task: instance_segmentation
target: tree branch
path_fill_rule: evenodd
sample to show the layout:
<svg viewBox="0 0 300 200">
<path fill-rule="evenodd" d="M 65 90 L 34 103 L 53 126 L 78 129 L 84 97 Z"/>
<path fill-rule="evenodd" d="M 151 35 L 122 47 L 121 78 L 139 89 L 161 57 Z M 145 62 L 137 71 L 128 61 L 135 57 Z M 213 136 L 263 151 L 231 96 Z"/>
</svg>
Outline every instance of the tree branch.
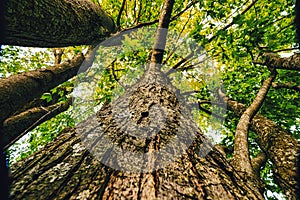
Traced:
<svg viewBox="0 0 300 200">
<path fill-rule="evenodd" d="M 183 58 L 178 62 L 170 69 L 165 73 L 167 76 L 174 72 L 178 68 L 183 64 L 189 61 L 189 59 L 191 59 L 194 55 L 194 53 L 191 53 L 188 55 L 184 58 Z"/>
<path fill-rule="evenodd" d="M 267 158 L 266 154 L 264 152 L 260 152 L 262 153 L 259 153 L 256 157 L 251 160 L 251 163 L 254 173 L 257 177 L 260 177 L 260 169 L 266 164 Z"/>
<path fill-rule="evenodd" d="M 197 65 L 202 63 L 206 61 L 208 61 L 206 60 L 210 58 L 208 57 L 198 62 L 193 64 L 187 65 L 189 62 L 190 61 L 194 60 L 196 58 L 191 59 L 192 57 L 188 58 L 190 57 L 186 57 L 184 58 L 180 61 L 177 63 L 170 69 L 165 73 L 167 76 L 173 73 L 179 71 L 177 70 L 184 71 L 191 69 L 194 69 Z"/>
<path fill-rule="evenodd" d="M 294 55 L 286 58 L 280 58 L 277 54 L 271 53 L 266 53 L 262 56 L 264 57 L 263 61 L 253 61 L 254 64 L 265 65 L 272 68 L 278 69 L 291 70 L 295 70 L 300 71 L 300 54 L 295 53 Z"/>
<path fill-rule="evenodd" d="M 169 53 L 166 58 L 163 62 L 163 64 L 166 64 L 167 62 L 170 58 L 175 52 L 182 43 L 180 43 L 178 42 L 183 32 L 186 28 L 186 26 L 189 22 L 192 16 L 191 12 L 190 11 L 189 16 L 187 20 L 184 25 L 183 25 L 181 30 L 177 37 L 176 41 L 175 43 L 177 44 Z"/>
<path fill-rule="evenodd" d="M 123 10 L 124 11 L 126 0 L 123 0 L 122 3 L 121 7 L 118 14 L 116 22 L 117 30 L 121 29 L 120 28 L 120 21 Z"/>
<path fill-rule="evenodd" d="M 300 86 L 295 85 L 294 83 L 289 82 L 287 83 L 272 83 L 272 87 L 275 88 L 279 88 L 277 89 L 284 88 L 291 89 L 296 91 L 299 92 L 300 92 Z"/>
<path fill-rule="evenodd" d="M 128 31 L 144 27 L 149 26 L 150 26 L 159 22 L 159 19 L 155 19 L 157 20 L 154 20 L 147 22 L 140 23 L 132 27 L 123 29 L 119 32 L 116 33 L 110 37 L 115 39 L 110 39 L 110 42 L 108 43 L 104 43 L 106 42 L 101 43 L 102 46 L 108 46 L 106 47 L 115 46 L 121 45 L 122 37 L 122 35 Z M 185 11 L 189 9 L 191 7 L 197 3 L 199 2 L 195 1 L 187 5 L 188 6 L 174 16 L 172 18 L 171 16 L 170 22 L 174 21 L 175 20 L 179 17 L 185 12 L 182 11 Z"/>
<path fill-rule="evenodd" d="M 246 9 L 242 11 L 240 15 L 243 15 L 248 11 L 255 5 L 258 0 L 254 0 Z M 228 24 L 220 30 L 224 31 L 227 30 L 229 28 L 234 24 L 234 20 L 232 20 L 232 22 Z M 209 43 L 216 38 L 216 35 L 212 36 L 211 38 L 209 38 L 207 43 Z"/>
<path fill-rule="evenodd" d="M 181 60 L 176 64 L 175 64 L 173 68 L 169 70 L 166 74 L 168 75 L 170 74 L 182 64 L 190 59 L 194 56 L 194 52 L 191 53 Z M 246 9 L 241 12 L 241 15 L 245 14 L 248 11 L 254 6 L 257 1 L 258 0 L 256 0 L 252 2 Z M 234 23 L 234 21 L 232 21 L 232 22 L 228 24 L 220 30 L 226 30 L 231 27 Z M 212 37 L 208 39 L 207 43 L 209 43 L 213 41 L 217 36 L 218 35 L 213 35 Z"/>
<path fill-rule="evenodd" d="M 73 57 L 72 60 L 64 62 L 64 63 L 52 66 L 45 69 L 41 69 L 33 71 L 21 73 L 4 79 L 0 79 L 0 123 L 5 119 L 17 111 L 21 108 L 26 104 L 34 99 L 40 97 L 44 93 L 75 76 L 80 73 L 86 70 L 92 63 L 94 56 L 94 50 L 90 49 L 85 57 L 82 53 L 80 53 Z"/>
</svg>

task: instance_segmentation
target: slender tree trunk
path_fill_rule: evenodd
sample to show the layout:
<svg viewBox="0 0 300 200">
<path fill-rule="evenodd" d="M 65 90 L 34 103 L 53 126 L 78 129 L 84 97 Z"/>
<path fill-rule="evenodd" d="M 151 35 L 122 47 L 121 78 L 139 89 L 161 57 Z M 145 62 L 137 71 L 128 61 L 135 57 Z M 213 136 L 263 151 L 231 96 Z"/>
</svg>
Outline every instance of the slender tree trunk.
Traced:
<svg viewBox="0 0 300 200">
<path fill-rule="evenodd" d="M 261 115 L 257 114 L 251 122 L 251 129 L 255 131 L 258 135 L 258 139 L 260 148 L 265 152 L 270 159 L 274 165 L 274 169 L 273 170 L 275 181 L 285 192 L 286 196 L 290 199 L 296 199 L 297 191 L 299 191 L 297 184 L 297 154 L 299 147 L 299 143 L 290 133 L 274 123 L 273 121 Z M 223 97 L 227 103 L 229 109 L 239 116 L 246 110 L 246 106 L 233 100 L 226 98 Z"/>
<path fill-rule="evenodd" d="M 2 130 L 4 134 L 3 140 L 4 148 L 5 149 L 6 149 L 16 142 L 19 139 L 27 133 L 39 125 L 48 120 L 65 111 L 69 108 L 72 103 L 72 99 L 70 98 L 65 102 L 61 102 L 45 107 L 40 106 L 29 109 L 16 115 L 14 115 L 8 118 L 3 122 L 3 126 Z"/>
<path fill-rule="evenodd" d="M 69 61 L 43 69 L 32 71 L 27 72 L 15 75 L 4 79 L 0 79 L 0 123 L 5 119 L 20 109 L 35 98 L 40 97 L 44 93 L 75 76 L 79 73 L 78 70 L 81 69 L 81 72 L 92 64 L 93 60 L 93 54 L 90 50 L 89 53 L 86 57 L 82 54 L 79 54 Z"/>
<path fill-rule="evenodd" d="M 243 171 L 249 174 L 253 174 L 254 173 L 253 168 L 251 165 L 251 161 L 249 153 L 248 138 L 248 134 L 250 123 L 253 118 L 259 110 L 267 94 L 269 89 L 271 86 L 272 82 L 275 78 L 277 72 L 274 71 L 264 82 L 256 97 L 249 107 L 245 110 L 240 119 L 237 125 L 236 130 L 234 142 L 233 163 L 237 170 L 242 171 Z"/>
<path fill-rule="evenodd" d="M 105 39 L 111 33 L 115 31 L 114 21 L 97 5 L 88 0 L 26 0 L 22 1 L 16 0 L 4 0 L 6 8 L 4 13 L 5 25 L 4 38 L 0 37 L 0 43 L 3 44 L 24 46 L 45 47 L 63 47 L 68 46 L 97 44 Z"/>
</svg>

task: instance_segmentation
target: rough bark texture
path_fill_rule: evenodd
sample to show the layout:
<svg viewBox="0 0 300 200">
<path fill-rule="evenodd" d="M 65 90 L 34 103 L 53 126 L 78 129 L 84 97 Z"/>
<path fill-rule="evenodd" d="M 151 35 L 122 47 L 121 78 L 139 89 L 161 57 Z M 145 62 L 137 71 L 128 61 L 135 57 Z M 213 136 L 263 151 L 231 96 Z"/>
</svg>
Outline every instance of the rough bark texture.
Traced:
<svg viewBox="0 0 300 200">
<path fill-rule="evenodd" d="M 300 55 L 299 53 L 295 53 L 293 56 L 281 58 L 276 54 L 272 53 L 266 53 L 263 55 L 265 60 L 262 62 L 253 62 L 256 64 L 261 64 L 266 65 L 269 67 L 276 69 L 295 70 L 296 70 L 300 71 Z"/>
<path fill-rule="evenodd" d="M 297 159 L 297 151 L 299 147 L 299 143 L 297 141 L 290 133 L 278 126 L 273 122 L 265 117 L 258 115 L 254 118 L 251 126 L 254 131 L 258 133 L 260 146 L 267 154 L 267 155 L 271 160 L 274 165 L 274 169 L 273 170 L 275 182 L 284 190 L 286 195 L 288 199 L 296 199 L 296 194 L 300 191 L 297 187 L 297 171 L 296 167 Z"/>
<path fill-rule="evenodd" d="M 113 20 L 97 5 L 87 0 L 34 0 L 28 1 L 10 0 L 6 0 L 6 8 L 4 13 L 5 19 L 5 37 L 0 37 L 0 43 L 4 44 L 24 46 L 45 47 L 59 47 L 81 45 L 97 44 L 105 39 L 106 36 L 115 31 L 115 26 Z"/>
<path fill-rule="evenodd" d="M 279 126 L 269 119 L 261 115 L 257 114 L 251 122 L 251 129 L 255 131 L 258 135 L 259 144 L 261 148 L 267 155 L 270 159 L 274 165 L 273 173 L 274 173 L 275 182 L 284 190 L 286 195 L 288 199 L 296 199 L 296 195 L 299 190 L 297 187 L 297 175 L 296 171 L 297 155 L 299 144 L 295 138 L 287 131 L 283 129 Z M 246 108 L 245 105 L 229 99 L 225 98 L 228 108 L 233 111 L 240 117 Z"/>
<path fill-rule="evenodd" d="M 64 131 L 58 138 L 43 149 L 25 160 L 17 163 L 12 167 L 11 174 L 12 181 L 11 190 L 11 199 L 263 199 L 261 194 L 257 192 L 257 183 L 255 184 L 247 178 L 239 175 L 220 152 L 215 149 L 210 152 L 211 144 L 204 145 L 205 137 L 189 117 L 187 110 L 181 100 L 176 97 L 172 87 L 166 87 L 166 81 L 158 74 L 147 75 L 135 86 L 112 104 L 104 105 L 98 113 L 96 120 L 90 119 L 77 126 L 76 131 L 72 129 Z M 123 149 L 134 152 L 150 152 L 159 150 L 180 135 L 179 145 L 174 145 L 173 152 L 166 152 L 166 158 L 177 151 L 182 152 L 182 156 L 174 158 L 174 161 L 163 168 L 147 172 L 129 172 L 113 169 L 102 164 L 88 152 L 92 152 L 97 156 L 97 152 L 106 151 L 102 161 L 110 164 L 114 162 L 120 168 L 124 167 L 124 160 L 132 159 L 125 154 L 118 155 L 109 148 L 112 143 Z M 133 124 L 141 128 L 153 127 L 154 133 L 146 138 L 135 137 L 127 133 Z M 153 118 L 159 120 L 160 112 L 155 112 L 154 106 L 158 106 L 166 118 L 164 126 L 157 130 L 157 125 L 153 124 Z M 121 122 L 129 122 L 121 124 L 117 114 L 122 111 L 122 105 L 128 105 L 129 112 L 135 114 L 127 119 L 122 118 Z M 143 164 L 147 167 L 151 167 L 151 157 L 140 160 L 132 160 L 132 163 L 125 167 L 133 167 Z M 194 136 L 196 137 L 190 147 L 186 150 L 185 142 Z M 81 139 L 88 147 L 90 151 L 86 150 L 75 132 L 80 133 Z M 110 138 L 110 143 L 105 142 L 104 137 Z M 181 135 L 177 133 L 181 126 Z M 151 77 L 157 77 L 156 81 Z M 205 152 L 209 152 L 206 156 Z"/>
<path fill-rule="evenodd" d="M 13 180 L 11 188 L 11 199 L 83 199 L 188 199 L 262 199 L 255 196 L 252 191 L 254 186 L 247 184 L 247 180 L 243 180 L 237 174 L 234 169 L 219 152 L 214 150 L 204 158 L 199 157 L 191 150 L 181 158 L 177 159 L 173 164 L 152 173 L 128 173 L 114 170 L 103 165 L 84 149 L 74 130 L 66 130 L 54 142 L 48 145 L 42 150 L 24 161 L 18 163 L 12 168 L 11 177 Z"/>
<path fill-rule="evenodd" d="M 254 182 L 243 175 L 239 175 L 222 154 L 216 149 L 212 150 L 211 145 L 192 119 L 190 110 L 178 90 L 171 85 L 171 81 L 157 68 L 147 68 L 149 69 L 136 84 L 132 85 L 124 94 L 109 104 L 103 105 L 96 115 L 79 124 L 75 130 L 65 130 L 56 140 L 34 155 L 12 167 L 11 174 L 12 181 L 11 188 L 11 199 L 263 199 L 260 189 L 260 182 Z"/>
</svg>

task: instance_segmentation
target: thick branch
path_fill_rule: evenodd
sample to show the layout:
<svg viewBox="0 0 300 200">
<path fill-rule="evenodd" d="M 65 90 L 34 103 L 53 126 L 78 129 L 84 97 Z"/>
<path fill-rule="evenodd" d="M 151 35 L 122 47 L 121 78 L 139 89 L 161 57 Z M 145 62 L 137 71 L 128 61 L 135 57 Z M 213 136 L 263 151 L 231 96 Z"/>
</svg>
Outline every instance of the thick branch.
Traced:
<svg viewBox="0 0 300 200">
<path fill-rule="evenodd" d="M 266 164 L 267 158 L 265 153 L 263 152 L 261 152 L 261 153 L 256 156 L 258 157 L 256 157 L 251 160 L 251 164 L 255 175 L 258 177 L 260 177 L 260 169 Z"/>
<path fill-rule="evenodd" d="M 73 90 L 69 90 L 65 87 L 61 87 L 59 86 L 55 89 L 57 90 L 55 93 L 51 94 L 51 101 L 50 101 L 46 99 L 36 98 L 23 106 L 22 108 L 18 110 L 9 117 L 10 118 L 11 116 L 19 114 L 23 112 L 32 108 L 39 107 L 47 107 L 51 105 L 55 104 L 61 101 L 62 95 L 67 96 L 65 95 L 69 95 L 72 91 Z"/>
<path fill-rule="evenodd" d="M 272 87 L 275 88 L 285 88 L 294 90 L 298 92 L 300 92 L 300 86 L 298 86 L 294 84 L 289 82 L 290 83 L 272 83 Z"/>
<path fill-rule="evenodd" d="M 89 45 L 96 44 L 102 41 L 113 32 L 115 31 L 114 21 L 103 11 L 99 5 L 95 4 L 88 0 L 78 0 L 74 1 L 66 0 L 34 0 L 30 1 L 8 0 L 6 9 L 4 14 L 6 23 L 5 36 L 0 38 L 0 43 L 3 44 L 24 46 L 45 47 L 59 47 L 81 45 Z"/>
<path fill-rule="evenodd" d="M 248 131 L 250 123 L 252 119 L 258 111 L 260 108 L 270 87 L 271 87 L 271 84 L 274 79 L 276 75 L 275 73 L 272 73 L 272 75 L 264 81 L 264 82 L 256 97 L 252 103 L 246 110 L 242 115 L 237 126 L 235 135 L 234 146 L 234 152 L 233 154 L 234 164 L 237 168 L 238 171 L 242 171 L 248 173 L 249 175 L 253 173 L 253 171 L 250 160 L 248 145 Z"/>
<path fill-rule="evenodd" d="M 3 122 L 3 126 L 2 131 L 4 133 L 2 138 L 3 140 L 4 148 L 6 149 L 10 146 L 18 139 L 24 135 L 29 131 L 33 129 L 37 126 L 46 121 L 67 110 L 71 104 L 73 99 L 69 98 L 66 102 L 62 103 L 61 102 L 47 107 L 40 107 L 32 108 L 19 114 L 13 116 L 7 119 Z"/>
<path fill-rule="evenodd" d="M 265 53 L 264 55 L 265 59 L 261 62 L 257 61 L 252 62 L 255 64 L 266 65 L 269 67 L 277 69 L 291 70 L 295 70 L 300 71 L 300 54 L 296 54 L 296 52 L 293 56 L 281 58 L 276 54 L 272 53 Z"/>
</svg>

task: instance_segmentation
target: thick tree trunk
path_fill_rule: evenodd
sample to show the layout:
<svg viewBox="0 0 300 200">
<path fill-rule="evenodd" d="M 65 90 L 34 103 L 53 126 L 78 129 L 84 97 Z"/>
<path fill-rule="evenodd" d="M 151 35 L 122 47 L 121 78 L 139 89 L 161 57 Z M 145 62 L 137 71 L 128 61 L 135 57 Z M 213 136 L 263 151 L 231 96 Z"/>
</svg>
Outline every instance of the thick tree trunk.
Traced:
<svg viewBox="0 0 300 200">
<path fill-rule="evenodd" d="M 11 170 L 11 199 L 263 199 L 261 192 L 263 187 L 260 181 L 254 177 L 250 177 L 244 174 L 238 174 L 221 153 L 212 147 L 203 134 L 191 119 L 188 108 L 167 79 L 162 76 L 159 71 L 148 71 L 142 79 L 111 104 L 105 104 L 97 114 L 78 125 L 75 130 L 69 129 L 60 134 L 57 139 L 38 152 L 27 159 L 16 163 Z M 148 137 L 137 135 L 139 130 Z M 136 155 L 144 155 L 137 159 Z M 108 167 L 101 163 L 105 163 Z"/>
<path fill-rule="evenodd" d="M 0 37 L 0 43 L 3 44 L 24 46 L 45 47 L 58 47 L 96 44 L 102 41 L 111 33 L 115 31 L 114 21 L 97 5 L 88 0 L 26 0 L 22 1 L 16 0 L 4 0 L 6 4 L 4 15 L 5 21 L 5 37 Z"/>
<path fill-rule="evenodd" d="M 34 71 L 27 72 L 9 77 L 5 79 L 0 79 L 0 91 L 1 95 L 0 100 L 0 122 L 1 122 L 15 112 L 21 108 L 27 103 L 36 98 L 41 96 L 45 92 L 46 92 L 76 75 L 80 67 L 84 60 L 84 56 L 81 54 L 73 58 L 71 62 L 67 62 L 51 67 Z"/>
<path fill-rule="evenodd" d="M 198 156 L 196 147 L 190 148 L 188 152 L 178 159 L 172 164 L 163 169 L 150 173 L 132 173 L 124 172 L 112 169 L 102 164 L 89 153 L 84 147 L 80 141 L 74 130 L 65 130 L 58 138 L 43 149 L 25 160 L 20 162 L 13 166 L 11 173 L 12 182 L 11 189 L 11 199 L 107 199 L 263 199 L 256 193 L 257 188 L 244 178 L 236 173 L 235 170 L 217 150 L 213 150 L 204 158 Z"/>
</svg>

